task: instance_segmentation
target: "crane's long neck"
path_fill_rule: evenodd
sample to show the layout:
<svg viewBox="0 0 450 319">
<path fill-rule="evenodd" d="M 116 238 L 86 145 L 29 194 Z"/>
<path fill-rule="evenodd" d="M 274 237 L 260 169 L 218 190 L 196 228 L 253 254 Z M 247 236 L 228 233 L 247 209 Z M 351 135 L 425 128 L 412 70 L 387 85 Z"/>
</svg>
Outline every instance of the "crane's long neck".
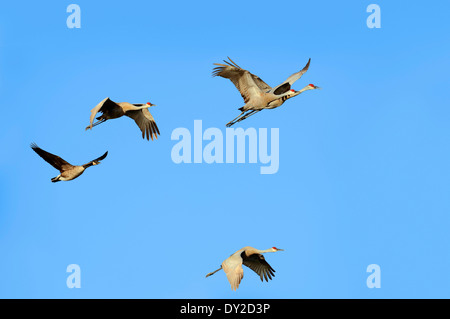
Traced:
<svg viewBox="0 0 450 319">
<path fill-rule="evenodd" d="M 132 104 L 135 106 L 135 110 L 139 110 L 144 109 L 151 107 L 151 105 L 145 104 Z"/>
<path fill-rule="evenodd" d="M 282 105 L 285 101 L 298 95 L 304 92 L 305 91 L 310 90 L 311 88 L 310 86 L 306 86 L 306 87 L 298 91 L 294 92 L 289 91 L 287 92 L 277 99 L 277 101 L 280 101 Z"/>
<path fill-rule="evenodd" d="M 263 254 L 262 253 L 274 252 L 272 248 L 268 248 L 270 249 L 262 250 L 257 250 L 257 253 Z"/>
<path fill-rule="evenodd" d="M 309 85 L 307 86 L 302 89 L 291 94 L 289 94 L 289 97 L 287 99 L 294 97 L 308 90 L 311 90 L 312 89 Z"/>
</svg>

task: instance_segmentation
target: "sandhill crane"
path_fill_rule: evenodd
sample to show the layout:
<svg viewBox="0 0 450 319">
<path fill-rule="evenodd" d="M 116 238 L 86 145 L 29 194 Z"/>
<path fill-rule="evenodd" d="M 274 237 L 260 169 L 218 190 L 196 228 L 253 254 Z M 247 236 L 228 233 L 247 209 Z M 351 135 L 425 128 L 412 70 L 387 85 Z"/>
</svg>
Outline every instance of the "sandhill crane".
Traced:
<svg viewBox="0 0 450 319">
<path fill-rule="evenodd" d="M 110 119 L 115 119 L 125 115 L 135 120 L 142 133 L 142 137 L 145 138 L 145 133 L 149 141 L 149 135 L 153 141 L 153 136 L 157 137 L 160 133 L 153 117 L 149 112 L 148 108 L 155 105 L 148 102 L 145 104 L 133 104 L 126 102 L 122 102 L 116 103 L 109 98 L 105 98 L 95 107 L 91 110 L 90 125 L 85 128 L 87 130 Z M 95 117 L 98 112 L 102 112 L 101 116 L 97 117 L 98 122 L 93 123 Z"/>
<path fill-rule="evenodd" d="M 223 269 L 231 285 L 231 289 L 234 290 L 238 289 L 240 283 L 243 277 L 243 271 L 242 264 L 250 268 L 260 276 L 262 282 L 263 278 L 267 281 L 276 275 L 274 275 L 275 270 L 267 263 L 262 253 L 282 251 L 284 250 L 274 247 L 264 250 L 259 250 L 249 246 L 247 246 L 233 253 L 230 257 L 223 261 L 220 268 L 206 275 L 208 277 Z"/>
<path fill-rule="evenodd" d="M 33 142 L 30 147 L 41 157 L 55 168 L 60 171 L 60 175 L 57 176 L 51 179 L 52 182 L 65 181 L 69 181 L 74 179 L 80 176 L 85 170 L 87 168 L 91 166 L 100 164 L 100 161 L 104 159 L 107 156 L 108 152 L 96 159 L 91 161 L 86 164 L 79 166 L 75 166 L 70 164 L 60 157 L 45 151 L 40 148 Z"/>
<path fill-rule="evenodd" d="M 218 66 L 213 69 L 213 76 L 219 76 L 230 79 L 240 92 L 246 104 L 240 108 L 241 114 L 225 125 L 228 127 L 247 118 L 252 115 L 264 109 L 272 109 L 281 106 L 285 101 L 298 95 L 305 91 L 321 88 L 311 84 L 298 91 L 291 89 L 291 85 L 296 81 L 301 78 L 304 73 L 309 69 L 311 58 L 302 70 L 291 75 L 281 84 L 273 88 L 266 83 L 259 77 L 240 67 L 228 57 L 229 61 L 223 60 L 226 64 L 213 63 Z"/>
</svg>

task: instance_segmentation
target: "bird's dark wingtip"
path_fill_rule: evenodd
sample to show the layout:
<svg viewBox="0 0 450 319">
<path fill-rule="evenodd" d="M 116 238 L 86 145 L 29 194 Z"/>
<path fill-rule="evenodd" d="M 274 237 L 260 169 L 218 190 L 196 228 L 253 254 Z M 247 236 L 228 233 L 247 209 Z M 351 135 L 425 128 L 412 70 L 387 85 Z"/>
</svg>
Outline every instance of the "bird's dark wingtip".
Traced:
<svg viewBox="0 0 450 319">
<path fill-rule="evenodd" d="M 306 72 L 309 68 L 311 60 L 311 59 L 310 57 L 307 63 L 303 69 L 301 70 L 304 72 Z"/>
</svg>

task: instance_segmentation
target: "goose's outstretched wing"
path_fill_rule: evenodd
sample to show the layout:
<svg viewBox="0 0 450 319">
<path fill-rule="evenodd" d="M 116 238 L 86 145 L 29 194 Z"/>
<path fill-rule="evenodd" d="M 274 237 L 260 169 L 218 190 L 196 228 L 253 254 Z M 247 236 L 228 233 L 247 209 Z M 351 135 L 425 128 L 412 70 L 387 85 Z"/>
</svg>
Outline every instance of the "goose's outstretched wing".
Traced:
<svg viewBox="0 0 450 319">
<path fill-rule="evenodd" d="M 60 157 L 58 156 L 45 151 L 37 146 L 34 142 L 33 144 L 32 142 L 31 147 L 38 155 L 55 168 L 62 172 L 62 171 L 74 166 L 69 163 Z"/>
<path fill-rule="evenodd" d="M 243 264 L 251 269 L 259 275 L 261 279 L 263 282 L 263 278 L 267 281 L 276 275 L 274 275 L 275 270 L 269 265 L 262 254 L 253 254 L 249 256 L 246 256 L 245 251 L 241 254 L 241 255 L 243 262 Z"/>
<path fill-rule="evenodd" d="M 277 86 L 270 90 L 270 93 L 277 95 L 283 94 L 287 92 L 291 89 L 291 85 L 296 81 L 300 79 L 304 73 L 306 73 L 309 67 L 311 59 L 309 59 L 308 62 L 303 69 L 298 72 L 295 73 L 290 76 L 281 84 Z"/>
<path fill-rule="evenodd" d="M 125 115 L 133 119 L 141 130 L 143 138 L 147 137 L 147 140 L 149 140 L 149 136 L 153 141 L 153 137 L 157 138 L 160 133 L 155 121 L 148 109 L 143 109 L 141 110 L 127 111 Z"/>
<path fill-rule="evenodd" d="M 266 92 L 272 88 L 260 78 L 246 70 L 245 70 L 240 67 L 233 61 L 228 57 L 230 62 L 224 60 L 225 64 L 214 63 L 214 65 L 219 65 L 213 69 L 213 76 L 220 76 L 224 78 L 230 79 L 239 91 L 246 104 L 250 100 L 253 94 L 257 94 L 261 92 Z"/>
</svg>

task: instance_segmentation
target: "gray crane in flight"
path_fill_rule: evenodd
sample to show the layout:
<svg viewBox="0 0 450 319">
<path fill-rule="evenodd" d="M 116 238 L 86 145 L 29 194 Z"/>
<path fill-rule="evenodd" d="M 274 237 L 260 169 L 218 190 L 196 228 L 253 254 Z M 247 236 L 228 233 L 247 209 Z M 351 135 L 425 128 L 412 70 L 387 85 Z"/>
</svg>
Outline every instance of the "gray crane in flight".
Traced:
<svg viewBox="0 0 450 319">
<path fill-rule="evenodd" d="M 160 133 L 153 117 L 147 108 L 149 108 L 156 105 L 149 102 L 145 104 L 133 104 L 126 102 L 120 102 L 116 103 L 109 98 L 106 98 L 91 110 L 90 125 L 86 127 L 86 130 L 90 129 L 110 119 L 114 119 L 122 117 L 124 115 L 133 119 L 142 132 L 142 138 L 147 137 L 148 141 L 150 136 L 153 141 L 153 137 L 157 138 Z M 97 118 L 97 122 L 93 123 L 96 115 L 99 111 L 103 114 Z"/>
<path fill-rule="evenodd" d="M 230 79 L 239 91 L 244 100 L 245 105 L 238 109 L 242 112 L 236 118 L 226 124 L 229 127 L 247 118 L 264 109 L 273 109 L 282 105 L 285 101 L 298 95 L 308 90 L 320 89 L 320 87 L 310 84 L 298 91 L 291 89 L 292 84 L 301 78 L 304 73 L 309 69 L 311 58 L 304 68 L 288 77 L 283 83 L 273 88 L 266 83 L 259 77 L 240 67 L 232 60 L 228 57 L 229 61 L 224 60 L 225 64 L 213 63 L 218 66 L 213 69 L 213 76 L 219 76 L 225 78 Z"/>
<path fill-rule="evenodd" d="M 284 250 L 274 247 L 265 250 L 261 250 L 248 246 L 247 246 L 239 250 L 223 261 L 220 268 L 206 275 L 208 277 L 223 269 L 226 274 L 228 280 L 231 285 L 231 289 L 234 290 L 238 289 L 240 283 L 243 277 L 243 270 L 242 265 L 247 266 L 260 276 L 261 281 L 271 279 L 275 276 L 274 274 L 275 270 L 269 265 L 262 254 L 264 253 L 282 251 Z"/>
</svg>

